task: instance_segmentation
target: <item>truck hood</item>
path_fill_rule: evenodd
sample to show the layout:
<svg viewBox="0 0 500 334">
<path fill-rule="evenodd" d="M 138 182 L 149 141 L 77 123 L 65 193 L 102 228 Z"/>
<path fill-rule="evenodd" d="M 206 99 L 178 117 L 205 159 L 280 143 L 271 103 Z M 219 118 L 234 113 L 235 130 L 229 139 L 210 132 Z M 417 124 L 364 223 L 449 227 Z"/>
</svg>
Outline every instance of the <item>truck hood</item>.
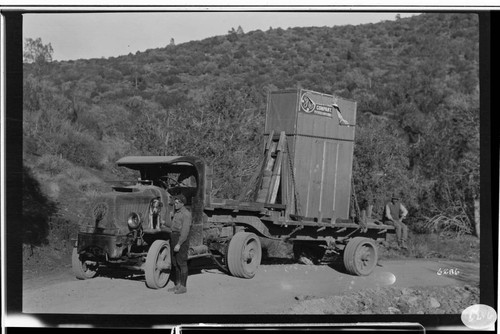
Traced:
<svg viewBox="0 0 500 334">
<path fill-rule="evenodd" d="M 164 216 L 168 206 L 168 200 L 166 192 L 160 188 L 153 186 L 138 185 L 133 187 L 117 188 L 115 191 L 103 194 L 94 199 L 90 205 L 89 211 L 86 216 L 86 220 L 84 228 L 85 232 L 118 235 L 130 233 L 127 223 L 129 215 L 133 212 L 139 215 L 144 226 L 148 222 L 149 216 L 149 208 L 152 200 L 159 197 L 163 203 L 163 207 L 161 212 Z"/>
</svg>

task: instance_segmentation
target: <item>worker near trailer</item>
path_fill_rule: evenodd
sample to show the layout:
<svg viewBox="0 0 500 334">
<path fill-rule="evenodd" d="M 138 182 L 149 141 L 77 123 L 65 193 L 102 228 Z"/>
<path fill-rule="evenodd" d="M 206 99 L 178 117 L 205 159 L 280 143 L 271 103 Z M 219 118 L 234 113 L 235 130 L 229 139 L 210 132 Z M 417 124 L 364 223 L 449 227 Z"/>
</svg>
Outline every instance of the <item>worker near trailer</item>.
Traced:
<svg viewBox="0 0 500 334">
<path fill-rule="evenodd" d="M 401 202 L 399 197 L 395 192 L 392 196 L 390 201 L 385 205 L 385 215 L 384 220 L 386 224 L 391 225 L 395 227 L 398 246 L 402 248 L 407 249 L 407 245 L 408 231 L 407 225 L 403 223 L 403 219 L 408 215 L 408 211 L 405 207 Z"/>
<path fill-rule="evenodd" d="M 188 264 L 187 266 L 189 243 L 189 234 L 192 221 L 192 216 L 189 210 L 185 206 L 187 202 L 186 197 L 182 194 L 174 196 L 174 212 L 172 222 L 172 230 L 170 242 L 171 252 L 171 262 L 172 262 L 170 279 L 174 282 L 175 286 L 167 290 L 172 291 L 176 294 L 187 293 Z"/>
</svg>

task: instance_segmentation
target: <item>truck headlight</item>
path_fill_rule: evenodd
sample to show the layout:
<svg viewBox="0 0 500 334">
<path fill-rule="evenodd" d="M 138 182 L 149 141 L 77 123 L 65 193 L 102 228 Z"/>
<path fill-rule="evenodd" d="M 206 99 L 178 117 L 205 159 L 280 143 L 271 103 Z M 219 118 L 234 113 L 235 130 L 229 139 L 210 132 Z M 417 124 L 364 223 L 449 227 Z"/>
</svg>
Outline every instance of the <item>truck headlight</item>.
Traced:
<svg viewBox="0 0 500 334">
<path fill-rule="evenodd" d="M 140 226 L 141 222 L 141 218 L 140 217 L 137 213 L 133 212 L 129 214 L 128 218 L 127 223 L 130 229 L 136 229 Z"/>
</svg>

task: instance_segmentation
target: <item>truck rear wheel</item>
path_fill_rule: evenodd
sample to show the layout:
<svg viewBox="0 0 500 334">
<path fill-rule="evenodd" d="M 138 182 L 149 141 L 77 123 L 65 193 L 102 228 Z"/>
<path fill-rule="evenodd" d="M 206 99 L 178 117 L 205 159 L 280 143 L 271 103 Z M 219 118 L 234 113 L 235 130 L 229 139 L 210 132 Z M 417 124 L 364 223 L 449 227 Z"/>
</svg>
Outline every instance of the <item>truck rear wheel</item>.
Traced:
<svg viewBox="0 0 500 334">
<path fill-rule="evenodd" d="M 345 267 L 350 274 L 361 276 L 365 276 L 370 274 L 376 266 L 378 259 L 378 253 L 377 248 L 373 240 L 362 237 L 355 237 L 349 241 L 344 250 L 343 258 Z"/>
<path fill-rule="evenodd" d="M 170 244 L 168 241 L 160 240 L 156 240 L 150 247 L 146 257 L 145 271 L 146 286 L 152 289 L 159 289 L 165 287 L 168 281 L 171 267 L 170 248 Z"/>
<path fill-rule="evenodd" d="M 261 261 L 262 255 L 262 250 L 260 240 L 254 233 L 244 232 L 238 232 L 231 239 L 228 247 L 227 260 L 227 264 L 229 271 L 233 276 L 243 278 L 253 278 Z"/>
<path fill-rule="evenodd" d="M 72 269 L 74 273 L 77 278 L 82 280 L 94 278 L 97 274 L 98 264 L 96 261 L 92 261 L 85 257 L 85 255 L 78 254 L 77 247 L 74 247 L 72 254 Z"/>
</svg>

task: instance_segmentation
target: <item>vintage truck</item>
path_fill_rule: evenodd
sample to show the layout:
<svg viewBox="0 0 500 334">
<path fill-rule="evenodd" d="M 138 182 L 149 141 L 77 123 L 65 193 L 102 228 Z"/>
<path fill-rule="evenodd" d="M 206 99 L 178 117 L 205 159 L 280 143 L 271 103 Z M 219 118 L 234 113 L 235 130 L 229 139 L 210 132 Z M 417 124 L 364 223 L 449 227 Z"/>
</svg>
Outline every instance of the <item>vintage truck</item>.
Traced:
<svg viewBox="0 0 500 334">
<path fill-rule="evenodd" d="M 201 158 L 186 156 L 127 156 L 117 161 L 117 165 L 138 171 L 140 177 L 135 185 L 114 187 L 112 192 L 104 194 L 95 199 L 78 235 L 73 252 L 72 266 L 77 279 L 93 278 L 101 268 L 125 268 L 143 272 L 147 287 L 155 289 L 162 288 L 168 283 L 170 267 L 170 252 L 169 237 L 172 209 L 172 196 L 182 193 L 187 199 L 186 207 L 191 211 L 193 220 L 190 235 L 189 259 L 209 256 L 224 271 L 236 277 L 253 278 L 262 260 L 262 239 L 291 241 L 297 255 L 305 252 L 319 261 L 327 255 L 335 254 L 342 258 L 346 271 L 354 275 L 369 275 L 377 264 L 378 256 L 376 241 L 385 239 L 394 229 L 375 220 L 353 214 L 357 210 L 351 210 L 352 167 L 356 113 L 356 102 L 308 90 L 297 89 L 271 92 L 268 97 L 263 153 L 260 167 L 237 200 L 212 198 L 212 170 Z"/>
</svg>

